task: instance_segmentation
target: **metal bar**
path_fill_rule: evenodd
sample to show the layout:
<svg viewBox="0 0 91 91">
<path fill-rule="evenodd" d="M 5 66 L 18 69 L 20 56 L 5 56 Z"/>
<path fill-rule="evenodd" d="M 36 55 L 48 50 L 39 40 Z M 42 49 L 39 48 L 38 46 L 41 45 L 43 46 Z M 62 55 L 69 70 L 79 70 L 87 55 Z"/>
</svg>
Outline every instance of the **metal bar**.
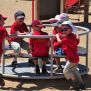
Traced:
<svg viewBox="0 0 91 91">
<path fill-rule="evenodd" d="M 32 22 L 34 19 L 34 6 L 35 8 L 34 4 L 34 0 L 32 0 Z"/>
<path fill-rule="evenodd" d="M 25 35 L 17 35 L 17 37 L 22 38 L 52 38 L 56 36 L 52 35 L 36 35 L 29 34 Z"/>
<path fill-rule="evenodd" d="M 86 62 L 87 74 L 88 72 L 88 46 L 89 34 L 87 32 L 86 39 Z"/>
<path fill-rule="evenodd" d="M 5 72 L 5 60 L 4 56 L 5 52 L 5 39 L 3 42 L 3 57 L 2 61 L 3 59 L 2 64 L 2 74 L 6 73 Z"/>
<path fill-rule="evenodd" d="M 51 38 L 51 72 L 50 76 L 53 77 L 53 38 Z"/>
</svg>

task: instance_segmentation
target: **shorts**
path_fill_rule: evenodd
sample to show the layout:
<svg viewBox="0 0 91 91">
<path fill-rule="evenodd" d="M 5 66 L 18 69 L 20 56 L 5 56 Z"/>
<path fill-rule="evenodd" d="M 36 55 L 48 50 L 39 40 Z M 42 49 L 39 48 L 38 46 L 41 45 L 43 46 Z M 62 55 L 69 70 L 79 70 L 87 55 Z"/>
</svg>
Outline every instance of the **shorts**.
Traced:
<svg viewBox="0 0 91 91">
<path fill-rule="evenodd" d="M 40 59 L 44 61 L 47 61 L 49 57 L 37 57 L 33 59 L 37 60 Z"/>
<path fill-rule="evenodd" d="M 64 55 L 64 51 L 60 48 L 59 48 L 55 50 L 55 54 L 58 55 Z"/>
<path fill-rule="evenodd" d="M 75 74 L 77 78 L 78 77 L 79 80 L 81 77 L 79 71 L 77 69 L 77 64 L 75 63 L 73 63 L 69 61 L 67 61 L 67 62 L 63 70 L 63 71 L 65 78 L 69 80 L 70 78 L 71 80 L 71 76 L 72 78 Z"/>
<path fill-rule="evenodd" d="M 22 40 L 23 41 L 15 41 L 11 42 L 11 46 L 13 49 L 15 53 L 20 53 L 21 48 L 27 51 L 28 53 L 29 51 L 29 45 L 26 41 Z"/>
</svg>

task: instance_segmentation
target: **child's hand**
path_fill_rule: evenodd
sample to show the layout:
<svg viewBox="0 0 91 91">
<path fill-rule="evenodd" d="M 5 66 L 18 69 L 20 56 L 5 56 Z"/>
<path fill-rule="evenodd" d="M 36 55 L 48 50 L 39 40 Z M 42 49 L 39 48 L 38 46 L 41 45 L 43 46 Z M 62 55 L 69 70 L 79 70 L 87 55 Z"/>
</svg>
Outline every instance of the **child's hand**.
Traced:
<svg viewBox="0 0 91 91">
<path fill-rule="evenodd" d="M 77 34 L 76 32 L 76 38 L 79 39 L 80 39 L 78 32 Z"/>
<path fill-rule="evenodd" d="M 14 33 L 9 36 L 11 37 L 16 37 L 17 35 L 17 33 Z"/>
</svg>

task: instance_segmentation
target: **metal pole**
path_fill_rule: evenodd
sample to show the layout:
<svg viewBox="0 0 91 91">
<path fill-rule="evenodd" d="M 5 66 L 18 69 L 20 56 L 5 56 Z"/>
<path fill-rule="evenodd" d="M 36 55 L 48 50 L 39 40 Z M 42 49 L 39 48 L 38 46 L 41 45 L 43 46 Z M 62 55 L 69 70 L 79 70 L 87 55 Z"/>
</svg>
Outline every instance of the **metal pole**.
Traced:
<svg viewBox="0 0 91 91">
<path fill-rule="evenodd" d="M 32 0 L 32 22 L 34 19 L 34 0 Z"/>
<path fill-rule="evenodd" d="M 5 39 L 3 42 L 3 54 L 2 65 L 2 74 L 6 73 L 5 72 L 5 66 L 4 68 L 5 64 L 5 57 L 4 59 L 5 51 Z"/>
<path fill-rule="evenodd" d="M 88 39 L 89 35 L 87 32 L 86 39 L 86 64 L 87 74 L 88 72 L 88 43 L 89 37 Z"/>
<path fill-rule="evenodd" d="M 84 0 L 84 22 L 88 23 L 88 18 L 89 6 L 89 0 Z"/>
<path fill-rule="evenodd" d="M 51 38 L 51 72 L 50 76 L 53 77 L 53 38 Z"/>
<path fill-rule="evenodd" d="M 63 13 L 64 11 L 64 0 L 60 0 L 61 5 L 60 6 L 60 13 Z"/>
</svg>

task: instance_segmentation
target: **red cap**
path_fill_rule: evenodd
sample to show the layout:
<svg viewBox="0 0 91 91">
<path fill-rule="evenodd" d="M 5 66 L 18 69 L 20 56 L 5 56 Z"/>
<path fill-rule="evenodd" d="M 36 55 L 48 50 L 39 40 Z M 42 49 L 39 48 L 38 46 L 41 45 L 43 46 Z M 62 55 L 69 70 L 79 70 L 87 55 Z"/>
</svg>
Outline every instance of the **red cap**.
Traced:
<svg viewBox="0 0 91 91">
<path fill-rule="evenodd" d="M 44 28 L 45 27 L 40 20 L 34 20 L 33 22 L 32 20 L 31 26 L 36 26 L 42 28 Z"/>
<path fill-rule="evenodd" d="M 1 14 L 0 15 L 0 19 L 2 19 L 6 20 L 8 18 L 6 17 Z"/>
</svg>

